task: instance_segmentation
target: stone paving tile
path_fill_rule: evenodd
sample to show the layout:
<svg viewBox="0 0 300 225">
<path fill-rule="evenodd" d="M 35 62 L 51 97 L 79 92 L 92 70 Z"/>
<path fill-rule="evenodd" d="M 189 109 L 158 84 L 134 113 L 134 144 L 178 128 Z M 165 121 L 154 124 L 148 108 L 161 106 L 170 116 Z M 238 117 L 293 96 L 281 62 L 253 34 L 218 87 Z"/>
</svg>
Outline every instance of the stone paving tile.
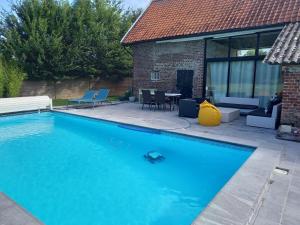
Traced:
<svg viewBox="0 0 300 225">
<path fill-rule="evenodd" d="M 300 193 L 299 189 L 295 189 L 295 190 L 290 188 L 289 192 L 288 193 L 287 200 L 286 204 L 288 205 L 292 205 L 297 209 L 299 209 L 300 207 Z M 300 212 L 299 215 L 300 217 Z"/>
<path fill-rule="evenodd" d="M 260 217 L 261 218 L 259 218 L 255 221 L 255 225 L 281 225 L 277 222 L 274 222 L 274 221 L 266 219 L 264 219 Z"/>
<path fill-rule="evenodd" d="M 220 192 L 209 205 L 207 208 L 208 209 L 203 212 L 201 216 L 204 216 L 205 218 L 213 220 L 222 224 L 222 221 L 226 220 L 227 221 L 233 221 L 238 224 L 245 224 L 247 221 L 251 211 L 251 207 L 246 203 L 242 201 L 234 196 L 227 193 Z M 195 223 L 198 224 L 202 224 L 200 223 Z"/>
<path fill-rule="evenodd" d="M 280 225 L 299 225 L 300 223 L 300 219 L 294 218 L 290 216 L 286 215 L 282 220 Z"/>
<path fill-rule="evenodd" d="M 294 175 L 291 182 L 291 189 L 294 189 L 292 188 L 299 190 L 300 184 L 300 176 L 295 176 L 295 173 Z"/>
<path fill-rule="evenodd" d="M 271 224 L 275 224 L 280 222 L 281 218 L 282 211 L 283 209 L 283 205 L 281 204 L 277 204 L 272 201 L 268 200 L 266 200 L 263 202 L 263 206 L 260 210 L 257 218 L 255 222 L 255 225 L 257 225 L 258 221 L 262 220 L 267 221 Z"/>
<path fill-rule="evenodd" d="M 24 209 L 20 207 L 14 202 L 5 195 L 2 193 L 0 193 L 0 225 L 44 225 L 36 219 L 25 211 Z"/>
<path fill-rule="evenodd" d="M 273 177 L 273 182 L 265 196 L 265 199 L 269 199 L 269 202 L 273 204 L 277 204 L 281 205 L 285 204 L 289 188 L 289 182 L 287 178 L 286 181 L 287 182 L 279 181 L 279 180 L 275 178 L 275 180 Z"/>
<path fill-rule="evenodd" d="M 0 209 L 5 208 L 7 208 L 13 205 L 13 202 L 12 201 L 8 201 L 6 196 L 0 192 Z"/>
<path fill-rule="evenodd" d="M 201 216 L 191 224 L 194 225 L 204 225 L 202 224 L 209 225 L 243 225 L 242 223 L 238 223 L 238 222 L 226 219 L 213 214 L 207 215 L 201 214 Z"/>
</svg>

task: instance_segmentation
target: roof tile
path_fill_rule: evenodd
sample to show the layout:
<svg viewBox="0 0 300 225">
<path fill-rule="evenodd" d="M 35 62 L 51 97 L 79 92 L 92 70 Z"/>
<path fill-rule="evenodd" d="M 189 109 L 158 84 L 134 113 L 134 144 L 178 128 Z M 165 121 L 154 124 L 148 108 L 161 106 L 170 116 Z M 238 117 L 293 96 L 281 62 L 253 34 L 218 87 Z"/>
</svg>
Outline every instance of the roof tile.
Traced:
<svg viewBox="0 0 300 225">
<path fill-rule="evenodd" d="M 193 35 L 197 34 L 247 28 L 254 28 L 269 25 L 273 25 L 300 21 L 300 0 L 200 0 L 153 0 L 145 12 L 122 41 L 125 44 L 131 44 L 136 42 L 156 40 L 167 38 L 173 38 L 186 35 Z"/>
<path fill-rule="evenodd" d="M 300 23 L 298 22 L 296 23 L 289 23 L 291 24 L 285 26 L 277 38 L 272 48 L 264 60 L 265 63 L 276 64 L 300 64 Z"/>
</svg>

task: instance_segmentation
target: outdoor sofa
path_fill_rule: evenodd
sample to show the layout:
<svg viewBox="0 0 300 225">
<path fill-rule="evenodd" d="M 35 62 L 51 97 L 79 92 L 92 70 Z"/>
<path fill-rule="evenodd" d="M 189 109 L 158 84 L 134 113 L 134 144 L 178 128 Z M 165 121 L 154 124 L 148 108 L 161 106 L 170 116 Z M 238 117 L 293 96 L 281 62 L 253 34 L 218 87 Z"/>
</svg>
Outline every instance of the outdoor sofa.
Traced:
<svg viewBox="0 0 300 225">
<path fill-rule="evenodd" d="M 247 116 L 246 123 L 249 126 L 260 127 L 262 128 L 277 129 L 279 125 L 280 117 L 281 113 L 282 103 L 279 103 L 275 105 L 274 104 L 271 113 L 269 110 L 267 111 L 266 112 L 264 108 L 260 109 L 258 109 L 252 112 Z"/>
<path fill-rule="evenodd" d="M 221 97 L 219 103 L 217 103 L 214 105 L 218 107 L 231 108 L 235 108 L 240 110 L 241 115 L 247 115 L 252 112 L 258 109 L 259 107 L 259 99 L 257 98 L 247 98 L 229 97 Z"/>
</svg>

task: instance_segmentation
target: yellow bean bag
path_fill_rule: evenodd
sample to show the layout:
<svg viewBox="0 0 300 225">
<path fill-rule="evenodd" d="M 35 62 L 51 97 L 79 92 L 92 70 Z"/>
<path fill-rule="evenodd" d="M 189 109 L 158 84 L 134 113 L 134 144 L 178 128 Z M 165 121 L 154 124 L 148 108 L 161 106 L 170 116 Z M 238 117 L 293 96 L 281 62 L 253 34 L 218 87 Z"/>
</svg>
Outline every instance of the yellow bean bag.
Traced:
<svg viewBox="0 0 300 225">
<path fill-rule="evenodd" d="M 213 105 L 206 101 L 204 101 L 201 105 L 200 103 L 200 108 L 198 116 L 198 121 L 200 125 L 207 126 L 216 126 L 220 125 L 221 121 L 221 117 L 222 115 L 219 109 Z"/>
</svg>

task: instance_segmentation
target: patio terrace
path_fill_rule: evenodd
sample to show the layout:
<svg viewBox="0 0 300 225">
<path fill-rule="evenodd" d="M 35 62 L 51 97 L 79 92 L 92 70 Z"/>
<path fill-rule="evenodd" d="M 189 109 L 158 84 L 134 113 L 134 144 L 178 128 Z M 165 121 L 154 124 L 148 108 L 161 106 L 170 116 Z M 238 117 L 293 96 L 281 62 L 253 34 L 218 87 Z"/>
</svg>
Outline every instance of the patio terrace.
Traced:
<svg viewBox="0 0 300 225">
<path fill-rule="evenodd" d="M 230 123 L 224 123 L 217 127 L 204 127 L 197 124 L 197 119 L 180 118 L 177 111 L 151 111 L 147 108 L 142 110 L 141 105 L 133 103 L 120 104 L 107 106 L 101 106 L 94 109 L 56 109 L 59 111 L 79 115 L 148 127 L 189 135 L 240 144 L 252 146 L 257 148 L 250 158 L 232 178 L 194 222 L 193 225 L 260 225 L 300 225 L 300 144 L 296 143 L 279 140 L 275 138 L 276 131 L 272 130 L 246 126 L 244 117 Z M 275 167 L 287 168 L 289 171 L 288 175 L 279 174 L 274 172 Z"/>
</svg>

